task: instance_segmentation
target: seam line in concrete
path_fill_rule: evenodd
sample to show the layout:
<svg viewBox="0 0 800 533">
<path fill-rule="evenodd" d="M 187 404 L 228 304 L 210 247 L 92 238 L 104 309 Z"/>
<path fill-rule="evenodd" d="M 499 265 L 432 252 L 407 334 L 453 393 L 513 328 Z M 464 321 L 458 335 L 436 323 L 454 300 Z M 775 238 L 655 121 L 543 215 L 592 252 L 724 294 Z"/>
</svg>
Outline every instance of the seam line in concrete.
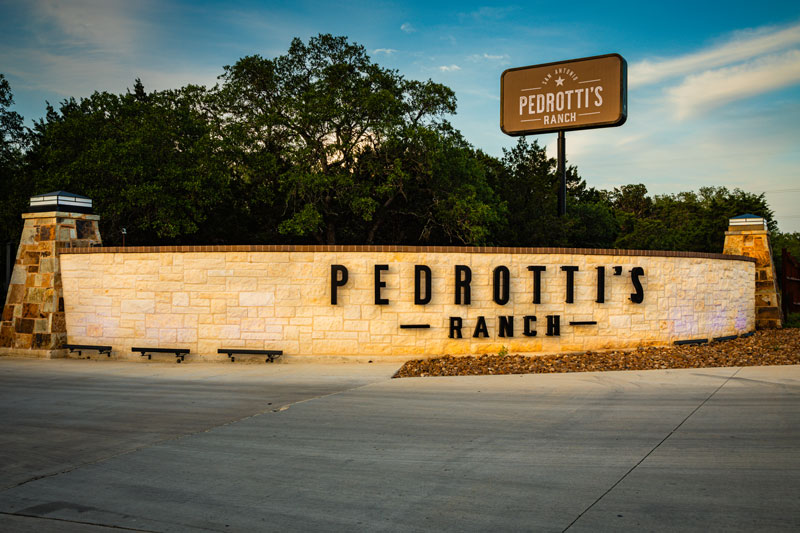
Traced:
<svg viewBox="0 0 800 533">
<path fill-rule="evenodd" d="M 80 468 L 97 464 L 119 457 L 169 442 L 178 440 L 214 430 L 218 428 L 224 427 L 265 414 L 282 412 L 287 410 L 292 406 L 360 389 L 372 385 L 380 381 L 376 381 L 329 393 L 300 400 L 277 407 L 271 407 L 236 419 L 195 431 L 174 436 L 142 445 L 133 449 L 123 451 L 91 461 L 79 464 L 63 470 L 35 476 L 15 484 L 0 488 L 0 493 L 11 490 L 31 482 L 70 473 Z"/>
<path fill-rule="evenodd" d="M 690 418 L 714 396 L 720 390 L 740 372 L 743 367 L 740 367 L 726 379 L 706 398 L 694 409 L 688 415 L 645 455 L 591 504 L 578 515 L 567 527 L 562 530 L 562 533 L 567 531 L 586 513 L 598 503 L 635 470 L 685 423 Z"/>
<path fill-rule="evenodd" d="M 157 533 L 156 531 L 150 530 L 140 529 L 114 525 L 101 524 L 90 522 L 71 520 L 53 517 L 44 517 L 35 515 L 7 512 L 0 511 L 0 515 L 15 516 L 44 520 L 91 526 L 128 531 L 133 531 L 147 533 Z"/>
</svg>

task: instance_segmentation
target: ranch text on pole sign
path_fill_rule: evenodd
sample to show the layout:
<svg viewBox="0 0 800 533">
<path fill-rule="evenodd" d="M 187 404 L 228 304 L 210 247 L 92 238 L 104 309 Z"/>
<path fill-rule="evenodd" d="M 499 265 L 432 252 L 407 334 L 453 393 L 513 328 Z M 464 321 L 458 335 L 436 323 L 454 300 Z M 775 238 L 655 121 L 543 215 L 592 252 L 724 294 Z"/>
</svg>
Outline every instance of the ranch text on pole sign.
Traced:
<svg viewBox="0 0 800 533">
<path fill-rule="evenodd" d="M 509 136 L 617 126 L 625 122 L 627 114 L 627 63 L 618 53 L 510 69 L 501 74 L 501 130 Z"/>
</svg>

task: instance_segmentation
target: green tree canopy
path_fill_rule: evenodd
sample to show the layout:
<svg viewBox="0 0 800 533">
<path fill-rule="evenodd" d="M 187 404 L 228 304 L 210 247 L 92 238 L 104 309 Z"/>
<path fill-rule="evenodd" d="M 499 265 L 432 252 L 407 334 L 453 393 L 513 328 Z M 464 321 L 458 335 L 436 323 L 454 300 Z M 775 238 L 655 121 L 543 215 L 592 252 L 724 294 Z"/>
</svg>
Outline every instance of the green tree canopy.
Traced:
<svg viewBox="0 0 800 533">
<path fill-rule="evenodd" d="M 567 168 L 568 207 L 566 218 L 557 217 L 558 186 L 560 182 L 556 159 L 547 157 L 546 150 L 535 140 L 531 143 L 524 137 L 520 137 L 513 148 L 503 150 L 503 158 L 498 161 L 488 156 L 482 155 L 484 165 L 490 169 L 490 184 L 503 203 L 503 208 L 507 215 L 495 241 L 505 245 L 522 246 L 552 246 L 611 247 L 616 236 L 616 223 L 604 196 L 594 189 L 587 186 L 574 165 Z"/>
<path fill-rule="evenodd" d="M 148 93 L 137 79 L 133 90 L 121 95 L 97 92 L 86 98 L 65 100 L 57 111 L 49 106 L 47 116 L 35 125 L 32 148 L 28 155 L 29 171 L 40 192 L 61 189 L 89 196 L 94 200 L 95 208 L 103 217 L 104 239 L 112 244 L 120 241 L 121 228 L 127 228 L 129 243 L 175 242 L 178 238 L 194 234 L 227 196 L 227 176 L 219 159 L 215 157 L 217 146 L 204 105 L 207 93 L 204 88 L 190 85 L 177 90 Z"/>
<path fill-rule="evenodd" d="M 24 211 L 32 188 L 30 183 L 24 179 L 22 164 L 24 151 L 27 147 L 28 139 L 27 131 L 23 125 L 23 118 L 16 112 L 11 110 L 14 100 L 10 85 L 4 75 L 0 72 L 0 194 L 2 194 L 2 204 L 0 204 L 0 241 L 14 241 L 18 239 L 21 229 L 20 213 Z"/>
<path fill-rule="evenodd" d="M 751 213 L 765 218 L 770 228 L 775 228 L 774 217 L 763 194 L 748 193 L 738 189 L 730 190 L 724 187 L 701 187 L 698 193 L 684 192 L 668 195 L 658 195 L 653 198 L 646 196 L 647 190 L 643 184 L 625 186 L 614 190 L 609 196 L 622 231 L 614 246 L 621 248 L 721 252 L 729 219 L 740 214 Z"/>
<path fill-rule="evenodd" d="M 492 217 L 486 199 L 467 194 L 459 208 L 445 207 L 437 197 L 444 197 L 454 181 L 480 190 L 481 172 L 457 165 L 443 172 L 432 172 L 438 156 L 469 149 L 443 117 L 456 111 L 455 94 L 448 88 L 437 83 L 406 80 L 398 73 L 373 63 L 362 46 L 348 42 L 347 38 L 321 34 L 305 43 L 294 38 L 287 54 L 273 59 L 250 55 L 225 68 L 219 97 L 223 136 L 231 140 L 238 161 L 253 163 L 240 171 L 251 182 L 267 182 L 280 189 L 285 211 L 277 229 L 282 233 L 323 243 L 350 242 L 373 242 L 382 237 L 381 226 L 390 216 L 398 216 L 399 206 L 417 186 L 429 191 L 437 204 L 437 208 L 411 207 L 417 217 L 425 220 L 423 228 L 438 226 L 448 237 L 460 242 L 483 242 L 489 231 L 484 227 Z M 426 240 L 433 234 L 425 229 L 412 238 Z M 449 175 L 456 171 L 464 172 L 454 179 Z M 435 154 L 428 150 L 443 150 Z"/>
</svg>

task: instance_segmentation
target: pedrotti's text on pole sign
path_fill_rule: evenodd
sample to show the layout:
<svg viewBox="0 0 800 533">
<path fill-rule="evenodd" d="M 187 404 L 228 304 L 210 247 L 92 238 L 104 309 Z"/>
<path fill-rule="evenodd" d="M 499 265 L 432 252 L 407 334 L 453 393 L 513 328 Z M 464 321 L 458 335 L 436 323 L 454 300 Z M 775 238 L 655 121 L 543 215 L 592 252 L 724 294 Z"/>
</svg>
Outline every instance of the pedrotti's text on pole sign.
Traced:
<svg viewBox="0 0 800 533">
<path fill-rule="evenodd" d="M 509 69 L 501 75 L 501 130 L 508 135 L 518 135 L 617 126 L 625 122 L 627 114 L 626 94 L 627 90 L 626 61 L 618 53 L 601 56 Z"/>
</svg>

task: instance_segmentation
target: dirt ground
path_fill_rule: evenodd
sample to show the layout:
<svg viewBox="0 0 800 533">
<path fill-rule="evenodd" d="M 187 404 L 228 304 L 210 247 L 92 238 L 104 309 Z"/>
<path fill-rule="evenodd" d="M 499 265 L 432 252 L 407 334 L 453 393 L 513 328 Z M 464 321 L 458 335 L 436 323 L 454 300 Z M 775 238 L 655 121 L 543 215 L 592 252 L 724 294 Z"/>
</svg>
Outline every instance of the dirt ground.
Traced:
<svg viewBox="0 0 800 533">
<path fill-rule="evenodd" d="M 779 330 L 762 330 L 748 337 L 742 337 L 732 340 L 699 345 L 688 345 L 660 347 L 645 347 L 634 350 L 529 356 L 495 354 L 476 356 L 444 356 L 435 358 L 407 361 L 393 377 L 408 377 L 550 373 L 714 367 L 727 367 L 800 364 L 800 329 L 788 328 Z"/>
</svg>

